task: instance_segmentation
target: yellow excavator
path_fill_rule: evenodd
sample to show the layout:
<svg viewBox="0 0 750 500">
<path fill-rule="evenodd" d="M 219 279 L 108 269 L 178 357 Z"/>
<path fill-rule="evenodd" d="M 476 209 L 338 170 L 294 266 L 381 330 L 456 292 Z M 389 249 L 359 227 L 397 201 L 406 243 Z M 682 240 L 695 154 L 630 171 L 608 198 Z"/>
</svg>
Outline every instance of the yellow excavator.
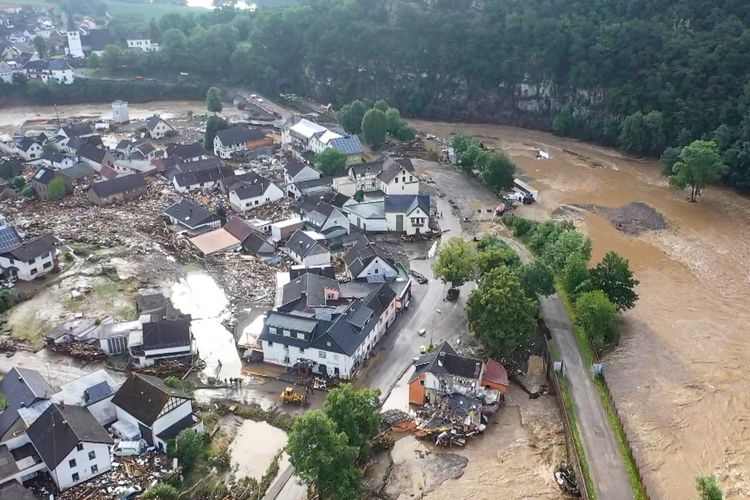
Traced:
<svg viewBox="0 0 750 500">
<path fill-rule="evenodd" d="M 282 392 L 280 396 L 281 401 L 286 404 L 291 404 L 302 405 L 307 403 L 307 395 L 295 392 L 292 386 L 287 386 Z"/>
</svg>

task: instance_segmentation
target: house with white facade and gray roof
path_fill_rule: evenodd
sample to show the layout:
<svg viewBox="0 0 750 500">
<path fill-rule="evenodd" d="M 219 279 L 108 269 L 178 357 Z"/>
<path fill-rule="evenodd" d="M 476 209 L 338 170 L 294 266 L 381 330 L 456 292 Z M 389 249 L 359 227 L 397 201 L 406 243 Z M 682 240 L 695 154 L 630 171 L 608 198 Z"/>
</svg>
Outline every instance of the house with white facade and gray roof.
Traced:
<svg viewBox="0 0 750 500">
<path fill-rule="evenodd" d="M 325 266 L 330 265 L 331 259 L 331 253 L 324 243 L 325 238 L 322 234 L 311 231 L 296 230 L 288 239 L 284 248 L 286 252 L 296 263 L 308 266 Z"/>
</svg>

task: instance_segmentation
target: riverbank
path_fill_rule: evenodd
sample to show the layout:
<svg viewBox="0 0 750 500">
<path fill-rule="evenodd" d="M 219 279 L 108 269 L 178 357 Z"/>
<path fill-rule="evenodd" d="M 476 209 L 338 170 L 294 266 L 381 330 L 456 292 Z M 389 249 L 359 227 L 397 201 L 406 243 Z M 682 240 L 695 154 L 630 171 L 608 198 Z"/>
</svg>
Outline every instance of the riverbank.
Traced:
<svg viewBox="0 0 750 500">
<path fill-rule="evenodd" d="M 582 211 L 574 215 L 575 223 L 593 238 L 593 261 L 598 261 L 610 249 L 628 258 L 641 283 L 637 290 L 641 298 L 636 308 L 626 314 L 622 344 L 604 359 L 607 379 L 648 490 L 654 498 L 682 499 L 694 495 L 693 478 L 700 472 L 716 472 L 730 499 L 750 496 L 750 453 L 737 436 L 750 435 L 750 426 L 744 417 L 750 408 L 746 398 L 740 397 L 750 378 L 744 368 L 750 357 L 743 326 L 750 318 L 747 307 L 750 285 L 746 256 L 750 254 L 750 201 L 724 188 L 710 187 L 699 204 L 687 203 L 685 195 L 670 189 L 656 162 L 629 159 L 615 151 L 540 132 L 500 126 L 411 121 L 417 129 L 445 138 L 456 132 L 477 136 L 486 144 L 506 151 L 540 192 L 541 203 L 521 208 L 520 215 L 545 220 L 560 206 L 579 204 L 616 208 L 638 201 L 651 206 L 665 218 L 668 228 L 632 236 L 618 229 L 602 214 Z M 551 153 L 551 160 L 536 160 L 537 148 Z M 721 420 L 710 417 L 721 412 Z"/>
</svg>

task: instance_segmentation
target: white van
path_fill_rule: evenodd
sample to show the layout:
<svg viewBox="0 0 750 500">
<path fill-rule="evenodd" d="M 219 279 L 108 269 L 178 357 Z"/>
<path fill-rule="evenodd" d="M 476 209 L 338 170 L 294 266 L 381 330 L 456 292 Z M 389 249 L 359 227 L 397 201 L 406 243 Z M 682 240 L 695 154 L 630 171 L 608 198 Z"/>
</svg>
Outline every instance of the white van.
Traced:
<svg viewBox="0 0 750 500">
<path fill-rule="evenodd" d="M 114 456 L 125 456 L 140 455 L 146 449 L 147 445 L 145 440 L 142 439 L 137 441 L 119 441 L 115 446 L 112 452 Z"/>
</svg>

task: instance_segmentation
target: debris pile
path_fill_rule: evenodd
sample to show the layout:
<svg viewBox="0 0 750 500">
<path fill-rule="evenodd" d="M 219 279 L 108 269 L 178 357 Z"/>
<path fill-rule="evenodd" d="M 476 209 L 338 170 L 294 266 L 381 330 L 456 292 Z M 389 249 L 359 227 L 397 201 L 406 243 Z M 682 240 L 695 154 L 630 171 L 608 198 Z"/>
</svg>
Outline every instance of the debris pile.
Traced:
<svg viewBox="0 0 750 500">
<path fill-rule="evenodd" d="M 381 413 L 381 427 L 388 428 L 396 432 L 409 432 L 416 429 L 416 424 L 411 416 L 405 412 L 396 409 L 392 409 Z"/>
<path fill-rule="evenodd" d="M 78 341 L 72 341 L 70 342 L 56 344 L 54 343 L 48 346 L 51 351 L 68 355 L 76 359 L 80 359 L 89 362 L 100 361 L 106 359 L 106 353 L 99 347 L 89 343 Z"/>
<path fill-rule="evenodd" d="M 580 496 L 580 492 L 578 487 L 575 473 L 572 467 L 565 462 L 562 462 L 555 472 L 555 480 L 560 487 L 565 493 L 576 496 Z"/>
<path fill-rule="evenodd" d="M 210 274 L 214 276 L 233 304 L 252 302 L 257 303 L 273 303 L 276 289 L 276 273 L 279 269 L 256 257 L 235 253 L 226 253 L 209 256 L 205 260 L 205 265 Z"/>
<path fill-rule="evenodd" d="M 458 393 L 444 395 L 437 404 L 427 404 L 417 412 L 417 423 L 415 437 L 429 439 L 436 438 L 435 444 L 442 446 L 464 446 L 467 438 L 483 433 L 489 420 L 497 412 L 501 398 L 492 396 L 484 400 Z"/>
</svg>

